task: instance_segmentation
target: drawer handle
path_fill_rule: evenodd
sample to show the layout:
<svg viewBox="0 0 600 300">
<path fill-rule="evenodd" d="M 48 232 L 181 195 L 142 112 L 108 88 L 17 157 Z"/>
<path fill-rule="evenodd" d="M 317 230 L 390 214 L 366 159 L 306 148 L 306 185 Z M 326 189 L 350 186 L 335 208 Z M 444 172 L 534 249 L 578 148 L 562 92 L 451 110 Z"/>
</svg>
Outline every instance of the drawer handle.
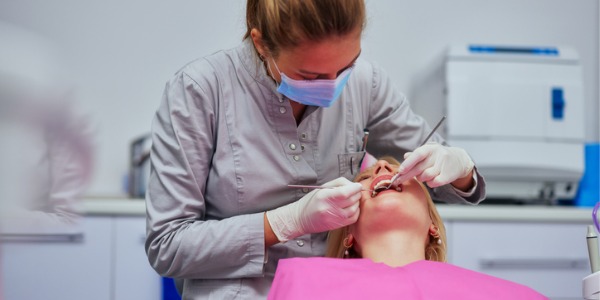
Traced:
<svg viewBox="0 0 600 300">
<path fill-rule="evenodd" d="M 482 269 L 522 269 L 526 270 L 537 269 L 588 269 L 588 260 L 583 258 L 575 259 L 577 258 L 569 259 L 564 258 L 552 259 L 550 258 L 546 259 L 517 258 L 515 259 L 480 259 L 479 264 Z"/>
<path fill-rule="evenodd" d="M 47 243 L 84 243 L 84 233 L 74 233 L 72 234 L 0 234 L 0 242 L 25 243 L 40 243 L 38 242 Z"/>
</svg>

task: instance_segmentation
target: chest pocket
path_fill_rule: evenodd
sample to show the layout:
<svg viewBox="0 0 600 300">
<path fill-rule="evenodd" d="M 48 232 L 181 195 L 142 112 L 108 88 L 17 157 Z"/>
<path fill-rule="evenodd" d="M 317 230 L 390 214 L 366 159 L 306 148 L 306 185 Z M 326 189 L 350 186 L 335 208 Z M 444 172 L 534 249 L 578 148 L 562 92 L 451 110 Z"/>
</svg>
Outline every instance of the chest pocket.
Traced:
<svg viewBox="0 0 600 300">
<path fill-rule="evenodd" d="M 338 154 L 338 159 L 339 175 L 348 179 L 353 180 L 359 173 L 361 164 L 366 152 L 364 151 L 355 152 L 349 153 Z"/>
</svg>

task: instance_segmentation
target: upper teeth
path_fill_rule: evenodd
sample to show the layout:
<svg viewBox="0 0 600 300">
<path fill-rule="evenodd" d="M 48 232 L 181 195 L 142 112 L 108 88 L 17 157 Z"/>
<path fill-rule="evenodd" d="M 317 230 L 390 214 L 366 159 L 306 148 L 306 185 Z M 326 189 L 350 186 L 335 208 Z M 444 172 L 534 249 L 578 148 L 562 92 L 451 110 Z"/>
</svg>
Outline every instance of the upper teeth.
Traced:
<svg viewBox="0 0 600 300">
<path fill-rule="evenodd" d="M 388 180 L 382 180 L 375 185 L 374 190 L 375 190 L 382 188 L 386 188 L 386 190 L 391 183 L 391 179 L 386 179 Z"/>
<path fill-rule="evenodd" d="M 382 180 L 376 184 L 374 188 L 373 187 L 372 197 L 375 197 L 379 192 L 392 188 L 399 192 L 402 192 L 402 185 L 389 186 L 391 185 L 391 179 L 387 179 L 389 180 Z"/>
<path fill-rule="evenodd" d="M 390 184 L 391 184 L 391 179 L 386 179 L 388 180 L 382 180 L 376 184 L 374 188 L 373 187 L 372 197 L 376 196 L 380 191 L 388 189 Z"/>
</svg>

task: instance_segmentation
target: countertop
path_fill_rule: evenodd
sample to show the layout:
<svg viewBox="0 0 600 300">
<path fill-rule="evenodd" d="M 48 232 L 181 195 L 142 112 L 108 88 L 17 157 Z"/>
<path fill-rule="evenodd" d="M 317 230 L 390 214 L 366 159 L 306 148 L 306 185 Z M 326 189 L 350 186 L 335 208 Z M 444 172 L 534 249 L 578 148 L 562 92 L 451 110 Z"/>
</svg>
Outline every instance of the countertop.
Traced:
<svg viewBox="0 0 600 300">
<path fill-rule="evenodd" d="M 560 206 L 528 205 L 502 205 L 482 204 L 474 206 L 468 205 L 456 205 L 438 204 L 437 206 L 440 214 L 445 221 L 485 221 L 512 222 L 516 221 L 529 222 L 579 222 L 592 224 L 592 207 Z M 83 208 L 86 215 L 145 216 L 145 199 L 111 198 L 85 199 Z"/>
</svg>

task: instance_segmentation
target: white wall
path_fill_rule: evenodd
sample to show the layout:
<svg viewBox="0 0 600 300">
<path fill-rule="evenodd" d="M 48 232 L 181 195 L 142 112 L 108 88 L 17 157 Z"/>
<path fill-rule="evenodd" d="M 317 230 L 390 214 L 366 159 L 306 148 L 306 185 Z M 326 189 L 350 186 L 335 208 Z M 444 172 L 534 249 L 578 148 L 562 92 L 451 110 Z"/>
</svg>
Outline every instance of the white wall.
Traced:
<svg viewBox="0 0 600 300">
<path fill-rule="evenodd" d="M 193 59 L 238 44 L 244 32 L 245 0 L 208 1 L 192 0 L 155 1 L 115 0 L 93 1 L 57 0 L 0 0 L 0 19 L 40 33 L 61 45 L 73 71 L 78 89 L 77 98 L 84 110 L 91 113 L 91 121 L 95 125 L 97 150 L 95 179 L 88 194 L 95 196 L 125 196 L 122 186 L 122 178 L 127 172 L 129 143 L 134 137 L 149 132 L 153 114 L 159 103 L 165 82 L 179 68 Z M 399 88 L 409 96 L 416 111 L 433 123 L 441 116 L 443 107 L 443 54 L 447 45 L 455 42 L 550 46 L 571 45 L 579 52 L 584 70 L 586 113 L 586 136 L 588 141 L 599 141 L 598 113 L 599 109 L 599 7 L 597 0 L 504 0 L 500 1 L 456 0 L 425 0 L 421 1 L 397 0 L 367 0 L 369 21 L 363 44 L 365 57 L 385 66 Z"/>
</svg>

